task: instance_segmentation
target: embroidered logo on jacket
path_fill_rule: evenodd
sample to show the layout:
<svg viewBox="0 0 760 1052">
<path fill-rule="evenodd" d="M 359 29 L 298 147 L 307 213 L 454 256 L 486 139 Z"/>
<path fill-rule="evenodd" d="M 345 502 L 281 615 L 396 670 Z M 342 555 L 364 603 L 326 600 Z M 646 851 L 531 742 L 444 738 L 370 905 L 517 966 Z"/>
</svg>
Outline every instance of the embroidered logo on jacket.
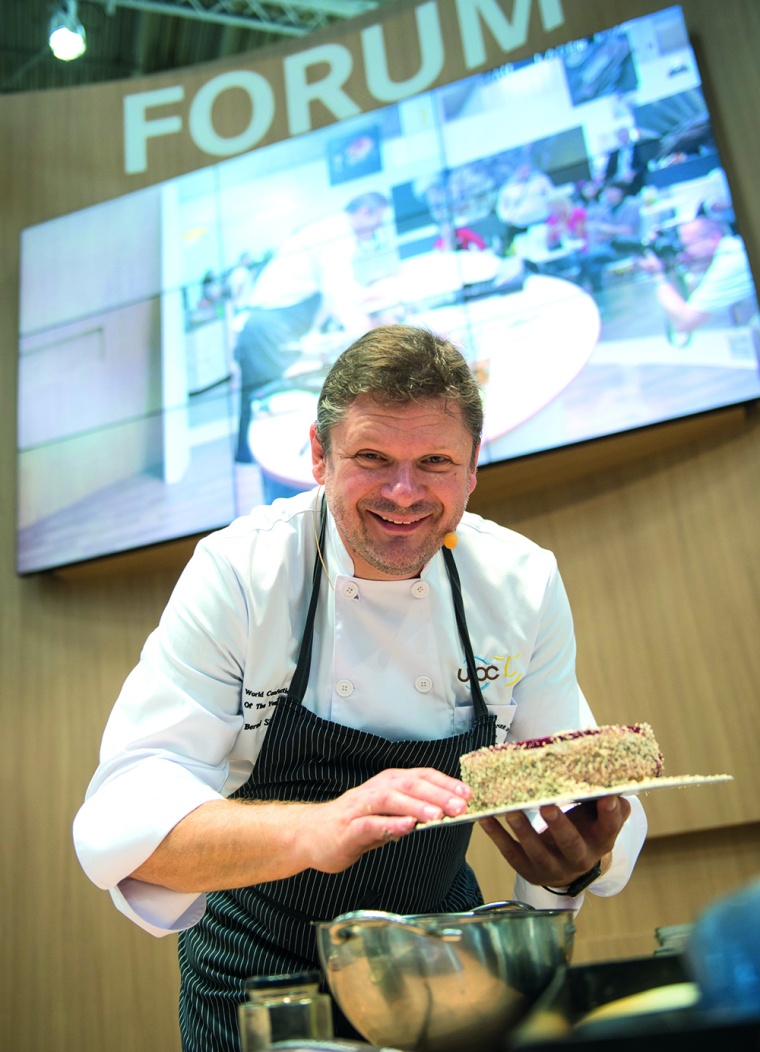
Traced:
<svg viewBox="0 0 760 1052">
<path fill-rule="evenodd" d="M 520 656 L 519 652 L 518 654 L 502 656 L 494 655 L 490 661 L 474 654 L 477 678 L 482 690 L 487 689 L 490 683 L 503 677 L 506 681 L 505 685 L 512 687 L 522 678 L 522 673 L 516 668 L 516 663 Z M 459 681 L 463 683 L 469 683 L 470 675 L 465 663 L 464 667 L 460 666 L 457 673 Z"/>
</svg>

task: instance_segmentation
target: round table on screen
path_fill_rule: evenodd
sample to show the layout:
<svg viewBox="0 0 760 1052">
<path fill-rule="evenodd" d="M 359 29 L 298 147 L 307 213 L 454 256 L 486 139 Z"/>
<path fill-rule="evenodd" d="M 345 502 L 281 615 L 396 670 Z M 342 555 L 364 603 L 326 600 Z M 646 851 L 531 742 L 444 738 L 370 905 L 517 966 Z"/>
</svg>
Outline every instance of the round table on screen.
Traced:
<svg viewBox="0 0 760 1052">
<path fill-rule="evenodd" d="M 409 323 L 424 326 L 452 340 L 470 358 L 475 373 L 484 385 L 484 428 L 480 464 L 563 443 L 561 413 L 548 420 L 547 411 L 587 363 L 599 339 L 600 319 L 596 302 L 577 285 L 559 278 L 531 274 L 520 291 L 484 296 L 467 302 L 434 307 L 409 317 Z M 265 500 L 292 494 L 314 486 L 308 428 L 316 417 L 317 395 L 305 391 L 288 393 L 272 400 L 268 413 L 255 418 L 250 429 L 250 447 L 263 474 Z M 531 438 L 527 424 L 539 416 L 543 432 L 537 445 Z M 519 427 L 520 441 L 509 441 Z M 546 424 L 556 432 L 547 437 Z"/>
</svg>

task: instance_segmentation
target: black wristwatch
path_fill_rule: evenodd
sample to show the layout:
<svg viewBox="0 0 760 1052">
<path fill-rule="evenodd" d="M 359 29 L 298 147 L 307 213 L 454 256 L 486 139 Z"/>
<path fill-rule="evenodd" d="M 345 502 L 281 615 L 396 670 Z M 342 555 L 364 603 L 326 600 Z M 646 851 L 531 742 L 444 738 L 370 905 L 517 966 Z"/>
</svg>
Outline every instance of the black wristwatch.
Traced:
<svg viewBox="0 0 760 1052">
<path fill-rule="evenodd" d="M 543 885 L 544 889 L 555 895 L 570 897 L 576 897 L 601 875 L 601 858 L 588 872 L 575 879 L 565 890 L 558 890 Z"/>
</svg>

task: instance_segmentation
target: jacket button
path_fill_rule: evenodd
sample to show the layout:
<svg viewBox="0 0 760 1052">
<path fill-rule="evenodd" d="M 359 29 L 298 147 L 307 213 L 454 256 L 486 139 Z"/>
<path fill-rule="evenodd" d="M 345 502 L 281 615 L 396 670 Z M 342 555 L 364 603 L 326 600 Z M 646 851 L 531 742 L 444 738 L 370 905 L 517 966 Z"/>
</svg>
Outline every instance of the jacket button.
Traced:
<svg viewBox="0 0 760 1052">
<path fill-rule="evenodd" d="M 417 580 L 411 588 L 412 594 L 415 598 L 423 598 L 427 596 L 429 592 L 429 586 L 425 581 Z"/>
<path fill-rule="evenodd" d="M 353 693 L 354 687 L 350 680 L 344 679 L 336 682 L 336 692 L 342 697 L 348 697 Z"/>
<path fill-rule="evenodd" d="M 347 598 L 352 599 L 357 597 L 359 593 L 359 589 L 356 583 L 352 581 L 348 581 L 343 585 L 342 590 L 343 595 Z"/>
<path fill-rule="evenodd" d="M 425 676 L 420 676 L 415 681 L 415 688 L 422 693 L 427 693 L 432 689 L 433 685 L 432 678 Z"/>
</svg>

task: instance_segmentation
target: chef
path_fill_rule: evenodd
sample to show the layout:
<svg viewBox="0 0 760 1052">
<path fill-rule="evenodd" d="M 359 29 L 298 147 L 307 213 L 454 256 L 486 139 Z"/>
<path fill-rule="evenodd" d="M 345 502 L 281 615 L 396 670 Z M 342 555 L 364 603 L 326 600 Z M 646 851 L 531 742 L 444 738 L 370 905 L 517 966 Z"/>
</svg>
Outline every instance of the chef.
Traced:
<svg viewBox="0 0 760 1052">
<path fill-rule="evenodd" d="M 236 1012 L 247 976 L 300 970 L 318 963 L 312 922 L 364 907 L 407 913 L 460 911 L 483 901 L 465 855 L 472 825 L 460 822 L 414 833 L 417 824 L 464 813 L 471 791 L 458 779 L 460 754 L 496 742 L 593 725 L 593 718 L 576 680 L 574 634 L 568 602 L 553 556 L 519 535 L 464 510 L 474 486 L 483 413 L 480 392 L 463 357 L 451 344 L 425 330 L 389 325 L 369 331 L 341 355 L 325 381 L 310 438 L 316 489 L 253 511 L 200 542 L 119 697 L 104 733 L 100 763 L 75 822 L 75 842 L 82 867 L 128 917 L 156 936 L 179 931 L 181 1033 L 185 1052 L 238 1048 Z M 605 897 L 625 886 L 647 829 L 639 801 L 610 796 L 592 810 L 544 808 L 539 816 L 510 815 L 508 828 L 492 817 L 482 824 L 517 875 L 515 895 L 536 906 L 581 905 L 583 886 Z M 336 1033 L 352 1034 L 339 1017 Z"/>
</svg>

